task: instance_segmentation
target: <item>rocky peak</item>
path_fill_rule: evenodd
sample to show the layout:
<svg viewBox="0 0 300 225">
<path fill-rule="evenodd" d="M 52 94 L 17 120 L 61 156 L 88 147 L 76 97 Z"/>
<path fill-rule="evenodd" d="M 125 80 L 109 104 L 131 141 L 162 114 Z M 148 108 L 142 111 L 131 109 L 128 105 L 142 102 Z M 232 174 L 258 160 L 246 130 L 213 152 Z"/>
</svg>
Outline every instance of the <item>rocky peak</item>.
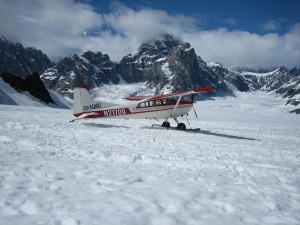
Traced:
<svg viewBox="0 0 300 225">
<path fill-rule="evenodd" d="M 249 90 L 249 87 L 246 81 L 240 74 L 233 71 L 225 67 L 225 66 L 218 62 L 212 62 L 208 63 L 208 65 L 219 77 L 219 79 L 226 81 L 228 89 L 238 90 L 239 91 L 244 92 Z"/>
<path fill-rule="evenodd" d="M 182 44 L 182 41 L 179 40 L 174 38 L 172 35 L 168 34 L 164 34 L 156 38 L 157 39 L 152 39 L 146 42 L 142 43 L 137 52 L 137 55 L 142 55 L 140 54 L 147 55 L 158 55 L 160 58 L 161 56 L 163 57 L 174 48 Z"/>
<path fill-rule="evenodd" d="M 148 62 L 153 62 L 159 58 L 162 58 L 167 56 L 173 48 L 178 47 L 178 46 L 183 43 L 179 40 L 175 39 L 172 35 L 168 34 L 165 34 L 160 36 L 155 39 L 152 39 L 146 42 L 142 43 L 142 44 L 139 48 L 136 53 L 134 53 L 132 57 L 135 59 L 140 58 Z"/>
<path fill-rule="evenodd" d="M 278 72 L 283 73 L 287 73 L 288 71 L 288 69 L 286 67 L 282 66 L 281 65 L 278 69 Z"/>
<path fill-rule="evenodd" d="M 289 73 L 293 76 L 299 76 L 300 74 L 300 68 L 295 67 L 293 68 L 290 70 L 289 69 Z"/>
<path fill-rule="evenodd" d="M 90 88 L 94 88 L 99 86 L 103 84 L 115 83 L 119 83 L 119 78 L 117 74 L 115 69 L 115 65 L 111 62 L 107 54 L 103 54 L 100 52 L 95 53 L 91 52 L 87 52 L 80 56 L 75 54 L 71 57 L 66 57 L 62 59 L 58 64 L 53 67 L 45 71 L 41 76 L 42 79 L 45 83 L 48 88 L 53 89 L 62 94 L 69 97 L 73 98 L 73 88 L 80 84 L 87 84 Z"/>
<path fill-rule="evenodd" d="M 113 65 L 112 61 L 111 61 L 109 56 L 106 54 L 102 54 L 101 52 L 97 52 L 87 51 L 81 56 L 83 57 L 89 61 L 92 64 L 98 67 L 99 68 L 111 68 Z"/>
<path fill-rule="evenodd" d="M 150 87 L 153 84 L 150 82 L 153 80 L 157 80 L 161 71 L 158 71 L 156 67 L 160 62 L 162 60 L 166 58 L 174 48 L 177 48 L 182 42 L 176 39 L 172 35 L 164 34 L 155 39 L 153 39 L 143 43 L 139 48 L 134 54 L 130 54 L 124 57 L 116 67 L 118 73 L 122 76 L 125 81 L 130 82 L 136 82 L 147 81 L 152 80 L 149 82 Z"/>
<path fill-rule="evenodd" d="M 50 67 L 52 67 L 54 64 L 43 52 L 32 47 L 24 48 L 22 44 L 18 43 L 14 43 L 7 40 L 4 36 L 0 36 L 0 50 L 1 48 L 0 57 L 0 72 L 7 72 L 16 74 L 20 74 L 23 78 L 35 72 L 41 73 Z"/>
</svg>

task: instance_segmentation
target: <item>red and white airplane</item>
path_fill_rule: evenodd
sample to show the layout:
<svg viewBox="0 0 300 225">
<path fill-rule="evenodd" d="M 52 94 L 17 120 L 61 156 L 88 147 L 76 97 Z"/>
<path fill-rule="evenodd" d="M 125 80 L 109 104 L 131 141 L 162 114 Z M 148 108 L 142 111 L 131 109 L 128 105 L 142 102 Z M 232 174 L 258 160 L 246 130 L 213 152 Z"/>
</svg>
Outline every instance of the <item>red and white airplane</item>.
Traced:
<svg viewBox="0 0 300 225">
<path fill-rule="evenodd" d="M 74 116 L 79 119 L 86 118 L 119 118 L 150 119 L 164 119 L 162 126 L 167 128 L 170 127 L 170 123 L 168 122 L 168 118 L 173 118 L 177 123 L 177 130 L 186 130 L 186 124 L 178 122 L 177 117 L 186 115 L 193 107 L 195 93 L 196 94 L 204 92 L 214 91 L 216 88 L 209 87 L 197 89 L 192 91 L 180 92 L 170 94 L 155 96 L 138 96 L 123 98 L 135 102 L 130 104 L 118 105 L 101 102 L 97 102 L 92 99 L 86 85 L 80 85 L 74 88 Z"/>
</svg>

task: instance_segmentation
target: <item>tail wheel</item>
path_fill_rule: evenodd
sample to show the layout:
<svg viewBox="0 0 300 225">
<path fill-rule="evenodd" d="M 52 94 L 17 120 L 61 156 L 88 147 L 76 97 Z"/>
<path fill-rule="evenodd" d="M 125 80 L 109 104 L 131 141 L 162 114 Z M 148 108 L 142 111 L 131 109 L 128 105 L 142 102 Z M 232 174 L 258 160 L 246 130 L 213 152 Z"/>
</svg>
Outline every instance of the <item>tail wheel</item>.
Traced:
<svg viewBox="0 0 300 225">
<path fill-rule="evenodd" d="M 177 130 L 186 130 L 186 125 L 183 123 L 179 123 L 177 126 Z"/>
<path fill-rule="evenodd" d="M 162 127 L 169 128 L 170 127 L 170 123 L 168 121 L 164 121 L 162 124 Z"/>
</svg>

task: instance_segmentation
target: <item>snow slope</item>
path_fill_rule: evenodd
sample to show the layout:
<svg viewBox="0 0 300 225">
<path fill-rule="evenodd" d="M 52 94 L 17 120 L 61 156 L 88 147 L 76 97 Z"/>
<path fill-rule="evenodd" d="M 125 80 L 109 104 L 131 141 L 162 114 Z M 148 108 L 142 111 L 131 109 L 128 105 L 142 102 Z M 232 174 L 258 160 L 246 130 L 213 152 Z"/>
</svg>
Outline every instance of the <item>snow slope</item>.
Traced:
<svg viewBox="0 0 300 225">
<path fill-rule="evenodd" d="M 51 97 L 56 104 L 51 103 L 47 104 L 33 96 L 28 92 L 24 92 L 20 93 L 18 92 L 8 84 L 9 83 L 4 82 L 2 78 L 0 78 L 0 104 L 13 105 L 25 106 L 46 107 L 46 106 L 56 108 L 72 108 L 72 103 L 67 100 L 57 92 L 50 90 L 48 90 L 49 93 Z"/>
<path fill-rule="evenodd" d="M 286 113 L 282 100 L 263 93 L 250 93 L 236 98 L 220 99 L 196 103 L 199 119 L 190 114 L 191 127 L 202 127 L 199 132 L 168 130 L 150 127 L 153 123 L 160 124 L 161 122 L 146 120 L 85 120 L 69 123 L 72 118 L 72 111 L 52 108 L 0 105 L 0 224 L 12 225 L 27 224 L 71 225 L 76 224 L 84 225 L 103 224 L 107 225 L 130 224 L 168 225 L 177 224 L 290 224 L 300 224 L 300 116 Z"/>
</svg>

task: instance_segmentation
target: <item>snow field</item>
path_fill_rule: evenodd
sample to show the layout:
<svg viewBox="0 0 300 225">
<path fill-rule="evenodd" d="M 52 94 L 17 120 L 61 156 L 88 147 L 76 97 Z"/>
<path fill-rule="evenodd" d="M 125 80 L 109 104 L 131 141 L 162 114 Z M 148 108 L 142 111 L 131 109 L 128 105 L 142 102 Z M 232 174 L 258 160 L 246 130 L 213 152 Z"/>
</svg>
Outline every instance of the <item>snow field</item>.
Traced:
<svg viewBox="0 0 300 225">
<path fill-rule="evenodd" d="M 168 130 L 150 127 L 154 123 L 160 125 L 162 121 L 151 120 L 84 120 L 68 123 L 73 118 L 71 110 L 0 105 L 0 224 L 51 224 L 56 225 L 89 224 L 166 224 L 300 224 L 300 139 L 300 119 L 298 115 L 287 114 L 281 107 L 283 100 L 259 95 L 221 100 L 198 102 L 195 107 L 198 113 L 198 120 L 190 113 L 191 128 L 202 127 L 199 132 Z M 170 125 L 176 125 L 173 120 Z M 181 121 L 187 123 L 183 117 Z"/>
</svg>

